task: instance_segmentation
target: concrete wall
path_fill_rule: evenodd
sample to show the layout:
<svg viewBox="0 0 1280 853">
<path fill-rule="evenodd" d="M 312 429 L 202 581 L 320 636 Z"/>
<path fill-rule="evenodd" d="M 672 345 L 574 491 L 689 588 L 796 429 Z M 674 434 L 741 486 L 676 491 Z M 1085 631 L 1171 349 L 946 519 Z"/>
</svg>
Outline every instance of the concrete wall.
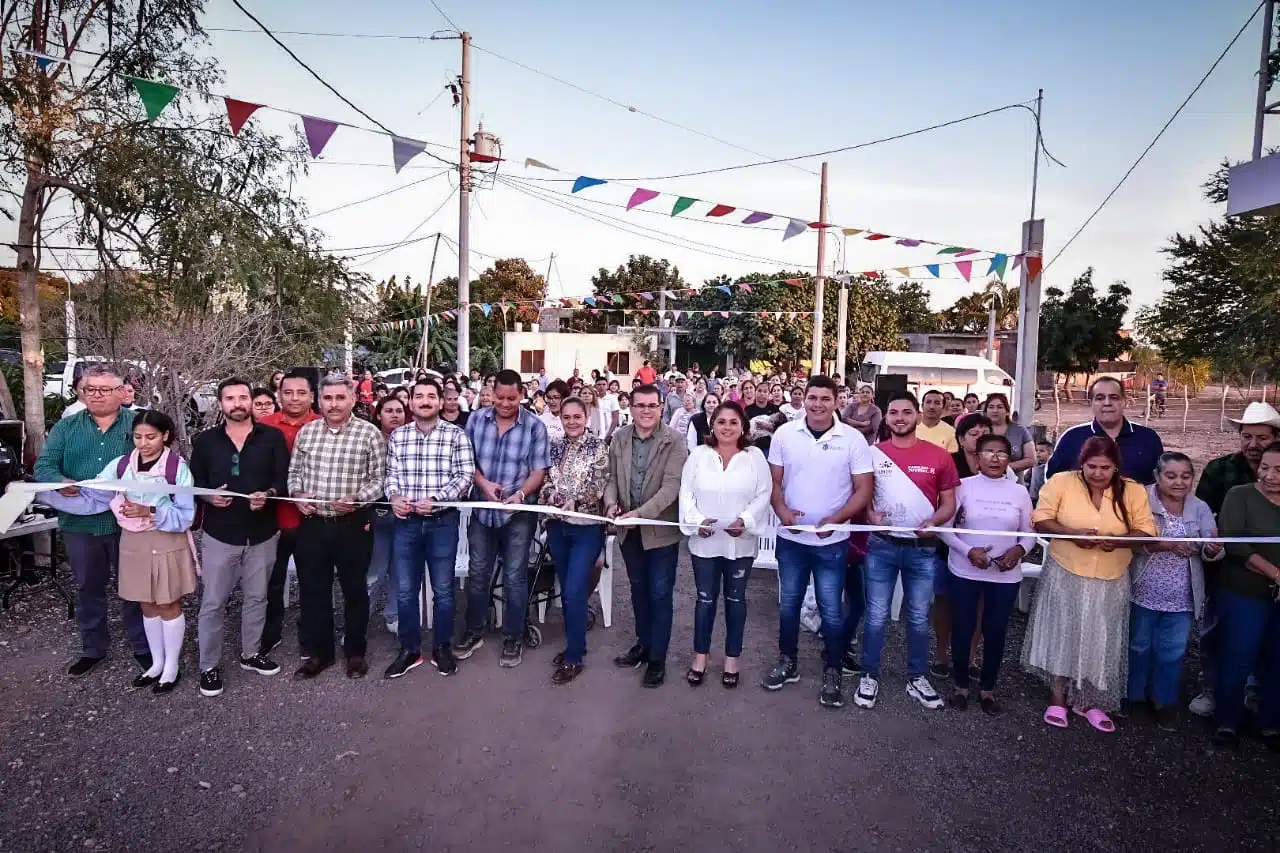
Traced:
<svg viewBox="0 0 1280 853">
<path fill-rule="evenodd" d="M 581 377 L 589 377 L 592 369 L 604 370 L 607 365 L 609 353 L 629 352 L 629 369 L 626 373 L 619 372 L 616 377 L 625 391 L 630 389 L 632 377 L 643 363 L 644 357 L 631 334 L 585 334 L 550 332 L 509 332 L 504 335 L 503 368 L 521 371 L 521 354 L 526 351 L 543 351 L 546 374 L 551 379 L 568 379 L 576 367 Z M 537 373 L 521 372 L 526 379 Z"/>
</svg>

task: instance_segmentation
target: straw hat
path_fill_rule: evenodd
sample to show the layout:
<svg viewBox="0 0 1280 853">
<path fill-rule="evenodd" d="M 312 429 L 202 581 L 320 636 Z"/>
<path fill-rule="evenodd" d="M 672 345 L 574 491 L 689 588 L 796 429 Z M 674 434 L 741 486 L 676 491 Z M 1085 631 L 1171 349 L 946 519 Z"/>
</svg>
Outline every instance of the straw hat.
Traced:
<svg viewBox="0 0 1280 853">
<path fill-rule="evenodd" d="M 1232 423 L 1238 426 L 1257 425 L 1268 425 L 1280 431 L 1280 414 L 1272 404 L 1261 402 L 1250 402 L 1244 411 L 1240 419 L 1226 418 Z"/>
</svg>

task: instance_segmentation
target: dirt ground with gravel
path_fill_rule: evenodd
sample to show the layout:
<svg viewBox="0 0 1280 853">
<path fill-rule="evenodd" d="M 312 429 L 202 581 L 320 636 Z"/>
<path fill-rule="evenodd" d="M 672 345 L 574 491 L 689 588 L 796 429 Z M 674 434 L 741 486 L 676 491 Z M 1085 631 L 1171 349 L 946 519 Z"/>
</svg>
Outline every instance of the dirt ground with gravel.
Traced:
<svg viewBox="0 0 1280 853">
<path fill-rule="evenodd" d="M 297 661 L 293 628 L 276 654 L 286 671 L 272 679 L 228 669 L 225 695 L 204 700 L 195 686 L 194 601 L 190 602 L 182 687 L 167 698 L 127 689 L 136 670 L 113 617 L 116 648 L 109 664 L 76 681 L 64 669 L 78 654 L 78 633 L 52 592 L 34 589 L 0 614 L 0 851 L 239 851 L 738 850 L 852 851 L 881 850 L 1273 851 L 1280 847 L 1279 759 L 1248 738 L 1239 755 L 1212 751 L 1205 724 L 1184 713 L 1175 735 L 1135 721 L 1108 737 L 1074 719 L 1066 732 L 1043 725 L 1044 690 L 1016 668 L 1024 621 L 1016 615 L 1002 679 L 1003 716 L 924 710 L 905 695 L 902 632 L 894 625 L 887 644 L 883 690 L 876 710 L 818 707 L 819 643 L 811 634 L 801 641 L 801 682 L 774 694 L 757 686 L 776 654 L 777 605 L 774 573 L 757 569 L 751 580 L 743 684 L 734 692 L 719 686 L 718 650 L 706 685 L 694 690 L 681 680 L 692 638 L 693 580 L 686 556 L 679 575 L 669 682 L 659 690 L 642 690 L 638 672 L 616 670 L 609 659 L 633 640 L 626 578 L 615 576 L 614 626 L 591 631 L 586 674 L 567 688 L 550 686 L 551 658 L 561 645 L 559 614 L 549 613 L 545 643 L 514 670 L 500 669 L 493 639 L 448 680 L 426 666 L 393 683 L 379 678 L 396 647 L 377 619 L 370 638 L 371 678 L 349 682 L 335 668 L 310 684 L 288 678 Z M 1231 449 L 1231 438 L 1200 425 L 1184 439 L 1177 429 L 1161 429 L 1171 447 L 1192 447 L 1200 459 Z M 238 617 L 232 614 L 225 660 L 237 650 Z M 1191 650 L 1186 681 L 1199 670 Z"/>
</svg>

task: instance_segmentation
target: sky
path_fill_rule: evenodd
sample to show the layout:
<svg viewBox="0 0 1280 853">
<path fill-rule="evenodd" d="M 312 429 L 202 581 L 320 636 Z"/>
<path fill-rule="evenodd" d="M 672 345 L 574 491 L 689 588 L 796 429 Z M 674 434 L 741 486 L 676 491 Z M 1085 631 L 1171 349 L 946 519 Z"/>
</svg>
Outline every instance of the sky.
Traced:
<svg viewBox="0 0 1280 853">
<path fill-rule="evenodd" d="M 818 236 L 813 231 L 783 242 L 781 219 L 748 229 L 705 218 L 706 205 L 672 219 L 670 195 L 628 212 L 621 208 L 636 185 L 740 207 L 811 220 L 818 219 L 818 159 L 664 181 L 642 180 L 596 187 L 557 203 L 615 218 L 605 225 L 528 195 L 529 178 L 647 177 L 717 168 L 853 145 L 1034 98 L 1044 88 L 1044 144 L 1067 168 L 1041 163 L 1036 212 L 1046 220 L 1046 257 L 1052 259 L 1181 102 L 1254 9 L 1254 0 L 1144 0 L 1037 3 L 990 0 L 943 4 L 870 4 L 822 0 L 801 4 L 755 0 L 600 4 L 583 0 L 437 0 L 445 13 L 472 36 L 472 120 L 500 138 L 505 162 L 478 183 L 471 211 L 472 277 L 497 257 L 524 257 L 549 278 L 552 295 L 588 295 L 593 274 L 638 254 L 668 258 L 692 284 L 723 273 L 814 268 Z M 1009 110 L 962 124 L 830 157 L 829 223 L 1014 254 L 1030 207 L 1033 123 L 1025 110 Z M 1137 307 L 1159 299 L 1165 241 L 1222 213 L 1203 200 L 1200 185 L 1223 158 L 1244 159 L 1250 150 L 1260 23 L 1255 23 L 1099 218 L 1044 272 L 1044 285 L 1064 287 L 1089 265 L 1099 283 L 1126 280 Z M 241 0 L 272 30 L 423 36 L 419 39 L 278 36 L 348 99 L 398 134 L 438 144 L 430 152 L 455 161 L 460 117 L 443 88 L 460 70 L 460 42 L 426 38 L 451 27 L 430 2 L 391 0 Z M 294 190 L 314 214 L 396 188 L 390 196 L 311 219 L 333 249 L 372 246 L 442 232 L 435 278 L 456 273 L 457 177 L 424 155 L 395 175 L 387 136 L 342 127 Z M 340 101 L 264 35 L 228 0 L 210 0 L 205 23 L 225 75 L 220 94 L 367 127 L 372 124 Z M 827 267 L 863 270 L 933 263 L 932 249 L 831 239 Z M 425 240 L 355 262 L 375 279 L 395 274 L 427 279 L 435 240 Z M 952 273 L 926 283 L 936 309 L 977 288 Z M 280 133 L 294 134 L 298 117 L 264 110 L 253 119 Z M 534 183 L 538 193 L 567 193 L 567 183 Z M 523 166 L 528 156 L 557 167 L 560 174 Z M 671 236 L 626 232 L 622 227 L 657 229 Z"/>
</svg>

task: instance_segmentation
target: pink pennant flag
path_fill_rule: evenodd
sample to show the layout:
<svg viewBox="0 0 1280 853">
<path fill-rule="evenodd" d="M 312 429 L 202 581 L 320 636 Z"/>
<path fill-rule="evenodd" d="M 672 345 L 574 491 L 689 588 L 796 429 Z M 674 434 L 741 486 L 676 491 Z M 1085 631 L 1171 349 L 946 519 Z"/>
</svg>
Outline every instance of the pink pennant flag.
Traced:
<svg viewBox="0 0 1280 853">
<path fill-rule="evenodd" d="M 956 254 L 956 257 L 961 257 L 969 255 L 978 253 L 979 250 L 970 248 L 966 248 Z"/>
<path fill-rule="evenodd" d="M 742 282 L 738 284 L 740 291 L 749 293 L 753 291 L 749 284 L 745 282 Z"/>
<path fill-rule="evenodd" d="M 769 316 L 769 312 L 765 311 L 761 311 L 760 313 L 760 317 L 763 318 L 767 319 Z"/>
<path fill-rule="evenodd" d="M 809 226 L 805 221 L 791 218 L 784 232 L 783 241 L 788 240 L 806 231 Z"/>
<path fill-rule="evenodd" d="M 637 188 L 632 194 L 626 205 L 626 209 L 630 210 L 635 207 L 645 203 L 657 197 L 660 193 L 652 189 Z"/>
<path fill-rule="evenodd" d="M 956 261 L 955 266 L 965 280 L 969 281 L 970 279 L 973 261 Z"/>
<path fill-rule="evenodd" d="M 1023 254 L 1018 254 L 1013 257 L 1013 262 L 1012 266 L 1015 271 L 1021 266 L 1024 256 Z"/>
<path fill-rule="evenodd" d="M 726 311 L 720 311 L 720 316 L 725 319 L 728 319 L 730 316 L 730 312 Z"/>
<path fill-rule="evenodd" d="M 338 126 L 336 122 L 325 119 L 302 115 L 302 120 L 311 155 L 314 158 L 319 158 L 326 145 Z"/>
</svg>

